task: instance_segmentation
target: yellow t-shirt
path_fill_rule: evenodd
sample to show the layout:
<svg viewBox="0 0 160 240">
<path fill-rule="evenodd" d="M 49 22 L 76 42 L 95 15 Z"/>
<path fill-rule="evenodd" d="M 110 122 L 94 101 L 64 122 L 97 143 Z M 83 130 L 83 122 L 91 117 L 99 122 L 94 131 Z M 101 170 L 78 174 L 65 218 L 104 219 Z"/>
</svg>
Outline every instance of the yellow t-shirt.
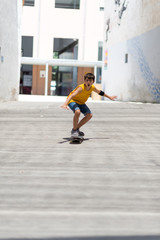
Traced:
<svg viewBox="0 0 160 240">
<path fill-rule="evenodd" d="M 86 90 L 85 86 L 86 85 L 82 84 L 78 86 L 67 96 L 69 97 L 73 92 L 77 90 L 78 87 L 81 87 L 82 88 L 82 92 L 78 93 L 76 96 L 71 99 L 69 103 L 74 102 L 78 103 L 79 104 L 85 104 L 85 103 L 88 99 L 90 96 L 92 91 L 93 91 L 95 87 L 93 84 L 89 90 Z"/>
</svg>

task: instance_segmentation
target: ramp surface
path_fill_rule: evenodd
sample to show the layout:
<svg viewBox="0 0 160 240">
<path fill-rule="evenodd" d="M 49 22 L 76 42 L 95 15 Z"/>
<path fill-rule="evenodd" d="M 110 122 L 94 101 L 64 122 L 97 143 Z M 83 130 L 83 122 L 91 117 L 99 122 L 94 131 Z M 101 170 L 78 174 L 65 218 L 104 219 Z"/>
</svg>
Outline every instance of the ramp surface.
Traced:
<svg viewBox="0 0 160 240">
<path fill-rule="evenodd" d="M 81 129 L 85 132 L 85 139 L 81 145 L 73 145 L 69 144 L 70 131 L 72 127 L 72 112 L 60 108 L 61 102 L 11 102 L 0 104 L 0 185 L 0 239 L 46 239 L 50 240 L 61 239 L 101 240 L 105 239 L 110 240 L 141 240 L 145 239 L 152 240 L 160 239 L 160 104 L 144 104 L 109 102 L 94 103 L 90 101 L 88 104 L 92 111 L 94 118 Z"/>
</svg>

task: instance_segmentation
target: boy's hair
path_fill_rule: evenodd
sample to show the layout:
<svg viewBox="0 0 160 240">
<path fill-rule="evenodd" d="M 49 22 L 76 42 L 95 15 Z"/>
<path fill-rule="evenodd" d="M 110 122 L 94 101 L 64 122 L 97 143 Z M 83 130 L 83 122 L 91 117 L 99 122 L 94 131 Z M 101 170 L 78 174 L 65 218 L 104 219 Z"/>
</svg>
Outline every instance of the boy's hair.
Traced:
<svg viewBox="0 0 160 240">
<path fill-rule="evenodd" d="M 90 73 L 88 73 L 84 75 L 84 80 L 89 79 L 93 79 L 93 81 L 95 81 L 95 77 L 94 74 Z"/>
</svg>

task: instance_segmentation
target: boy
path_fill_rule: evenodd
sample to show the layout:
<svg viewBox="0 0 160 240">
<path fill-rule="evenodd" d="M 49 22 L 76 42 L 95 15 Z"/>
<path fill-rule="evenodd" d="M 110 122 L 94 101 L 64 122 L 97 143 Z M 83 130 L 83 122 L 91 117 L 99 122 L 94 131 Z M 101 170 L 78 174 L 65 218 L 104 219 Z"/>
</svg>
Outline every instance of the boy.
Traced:
<svg viewBox="0 0 160 240">
<path fill-rule="evenodd" d="M 95 76 L 91 73 L 87 73 L 84 77 L 84 83 L 80 85 L 71 92 L 68 96 L 65 102 L 61 107 L 65 109 L 69 110 L 68 105 L 73 112 L 74 112 L 73 123 L 73 128 L 71 132 L 71 136 L 74 137 L 84 136 L 84 133 L 79 130 L 81 126 L 82 127 L 85 124 L 92 118 L 92 114 L 90 110 L 86 104 L 85 103 L 90 96 L 91 92 L 93 91 L 102 96 L 109 98 L 111 100 L 113 100 L 117 97 L 115 96 L 109 96 L 105 93 L 102 91 L 97 89 L 93 84 L 95 80 Z M 82 113 L 84 114 L 84 118 L 79 122 L 80 113 Z"/>
</svg>

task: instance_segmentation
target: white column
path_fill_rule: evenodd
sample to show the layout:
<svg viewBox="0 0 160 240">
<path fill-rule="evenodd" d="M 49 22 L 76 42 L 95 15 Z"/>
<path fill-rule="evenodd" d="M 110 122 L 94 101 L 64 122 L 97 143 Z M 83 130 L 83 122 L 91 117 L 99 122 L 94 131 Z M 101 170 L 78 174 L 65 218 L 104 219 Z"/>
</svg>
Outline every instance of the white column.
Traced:
<svg viewBox="0 0 160 240">
<path fill-rule="evenodd" d="M 49 95 L 48 94 L 48 63 L 46 63 L 46 69 L 45 82 L 45 96 Z"/>
</svg>

